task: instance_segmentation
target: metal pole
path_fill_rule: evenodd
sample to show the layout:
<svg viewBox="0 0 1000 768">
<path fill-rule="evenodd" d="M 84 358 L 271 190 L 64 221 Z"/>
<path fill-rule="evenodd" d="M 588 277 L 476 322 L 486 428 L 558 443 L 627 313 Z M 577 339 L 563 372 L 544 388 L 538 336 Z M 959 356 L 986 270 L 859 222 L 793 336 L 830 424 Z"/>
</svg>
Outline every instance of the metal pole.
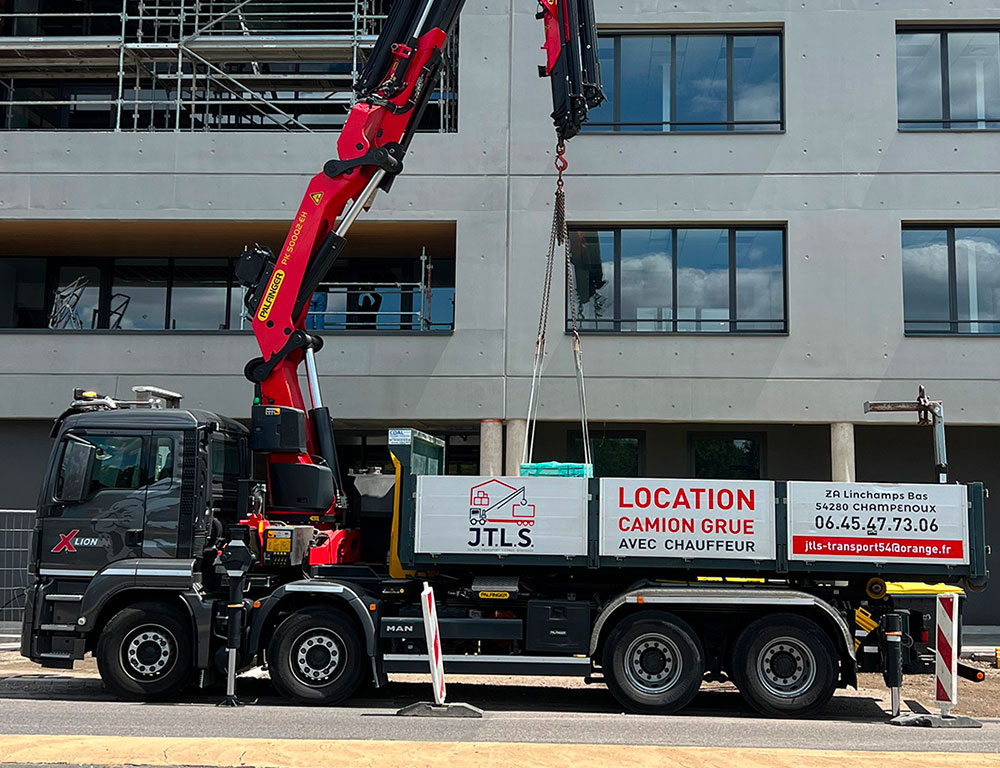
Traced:
<svg viewBox="0 0 1000 768">
<path fill-rule="evenodd" d="M 930 409 L 934 425 L 934 438 L 935 460 L 938 473 L 939 483 L 944 484 L 948 484 L 948 463 L 946 451 L 945 424 L 943 410 L 943 403 L 939 402 L 932 405 Z"/>
<path fill-rule="evenodd" d="M 383 169 L 377 169 L 361 194 L 352 204 L 345 215 L 342 217 L 334 233 L 340 237 L 345 237 L 347 232 L 362 211 L 369 203 L 377 191 L 378 186 L 386 175 L 387 171 Z"/>
<path fill-rule="evenodd" d="M 311 347 L 307 347 L 305 351 L 305 360 L 310 398 L 314 409 L 323 407 L 322 398 L 318 377 L 314 351 Z"/>
<path fill-rule="evenodd" d="M 885 645 L 883 678 L 890 690 L 891 698 L 891 711 L 892 717 L 896 717 L 900 714 L 901 704 L 901 688 L 903 675 L 902 641 L 903 637 L 902 616 L 898 613 L 889 613 L 884 616 L 880 630 L 883 636 Z"/>
<path fill-rule="evenodd" d="M 122 0 L 121 23 L 121 34 L 119 44 L 118 88 L 117 99 L 115 127 L 115 132 L 121 132 L 121 123 L 123 103 L 124 87 L 125 40 L 127 21 L 127 0 Z"/>
<path fill-rule="evenodd" d="M 414 29 L 413 32 L 414 37 L 418 37 L 428 17 L 433 4 L 433 0 L 426 0 L 421 16 Z"/>
<path fill-rule="evenodd" d="M 175 109 L 175 122 L 174 131 L 179 133 L 180 127 L 180 122 L 182 95 L 181 91 L 182 87 L 183 55 L 184 47 L 180 44 L 178 48 L 176 78 Z M 185 6 L 184 0 L 181 0 L 178 13 L 178 38 L 182 40 L 184 36 Z"/>
</svg>

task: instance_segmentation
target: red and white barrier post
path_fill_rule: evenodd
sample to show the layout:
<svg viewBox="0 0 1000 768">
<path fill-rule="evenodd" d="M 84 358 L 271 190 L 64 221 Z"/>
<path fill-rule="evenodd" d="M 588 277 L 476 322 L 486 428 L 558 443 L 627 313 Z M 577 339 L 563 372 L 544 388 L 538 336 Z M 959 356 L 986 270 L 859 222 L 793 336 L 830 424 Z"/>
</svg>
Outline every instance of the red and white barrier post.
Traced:
<svg viewBox="0 0 1000 768">
<path fill-rule="evenodd" d="M 434 693 L 435 705 L 440 706 L 445 705 L 445 685 L 440 633 L 433 590 L 426 581 L 421 595 L 422 599 L 422 609 L 425 634 L 428 651 L 428 656 Z"/>
<path fill-rule="evenodd" d="M 944 594 L 938 596 L 936 613 L 935 686 L 935 703 L 941 708 L 941 717 L 948 717 L 950 709 L 957 704 L 958 640 L 959 594 Z"/>
</svg>

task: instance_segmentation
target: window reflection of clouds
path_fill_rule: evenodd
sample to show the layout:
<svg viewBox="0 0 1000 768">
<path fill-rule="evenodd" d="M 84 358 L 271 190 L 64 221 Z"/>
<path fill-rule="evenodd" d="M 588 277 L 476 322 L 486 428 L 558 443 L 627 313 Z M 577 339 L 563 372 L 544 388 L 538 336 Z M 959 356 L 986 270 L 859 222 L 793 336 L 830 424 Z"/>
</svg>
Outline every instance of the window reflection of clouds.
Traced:
<svg viewBox="0 0 1000 768">
<path fill-rule="evenodd" d="M 678 330 L 687 331 L 710 330 L 728 330 L 728 323 L 710 323 L 697 321 L 729 319 L 729 278 L 728 229 L 689 229 L 678 231 L 678 319 L 697 322 L 678 322 Z"/>
<path fill-rule="evenodd" d="M 676 59 L 677 75 L 675 120 L 679 123 L 724 123 L 727 119 L 727 95 L 726 36 L 702 35 L 678 35 L 676 39 Z M 688 126 L 678 125 L 677 130 L 701 130 L 702 126 Z"/>
<path fill-rule="evenodd" d="M 739 329 L 744 330 L 781 328 L 774 320 L 784 317 L 783 248 L 783 234 L 774 230 L 742 231 L 736 233 L 735 253 L 736 267 L 736 301 L 738 318 L 742 321 L 758 320 L 763 322 L 740 322 Z"/>
<path fill-rule="evenodd" d="M 960 129 L 967 130 L 1000 128 L 1000 31 L 971 30 L 967 31 L 897 32 L 897 91 L 898 113 L 901 129 Z M 943 98 L 945 78 L 947 81 L 947 98 Z"/>
<path fill-rule="evenodd" d="M 897 34 L 897 83 L 898 115 L 901 120 L 913 119 L 924 120 L 942 118 L 942 98 L 940 34 Z"/>
<path fill-rule="evenodd" d="M 728 131 L 772 131 L 782 129 L 781 35 L 777 33 L 743 34 L 665 34 L 656 35 L 603 35 L 597 41 L 607 102 L 592 112 L 585 130 L 593 132 Z M 731 53 L 733 63 L 731 72 L 728 63 Z"/>
<path fill-rule="evenodd" d="M 949 255 L 948 229 L 908 229 L 903 231 L 903 293 L 906 330 L 924 332 L 1000 333 L 1000 227 L 955 228 L 954 253 Z M 955 275 L 954 308 L 949 279 L 949 263 L 953 258 Z"/>
<path fill-rule="evenodd" d="M 640 320 L 644 322 L 623 324 L 622 330 L 671 330 L 672 310 L 672 267 L 671 248 L 672 231 L 663 229 L 647 230 L 635 230 L 627 229 L 622 231 L 621 284 L 621 317 L 623 321 Z"/>
<path fill-rule="evenodd" d="M 903 269 L 904 315 L 907 321 L 946 320 L 949 318 L 948 274 L 948 251 L 945 231 L 903 230 Z M 941 326 L 933 325 L 922 329 L 928 330 L 947 330 L 947 325 Z M 918 324 L 916 330 L 922 330 Z"/>
<path fill-rule="evenodd" d="M 733 69 L 734 121 L 753 121 L 770 120 L 780 123 L 781 95 L 778 73 L 780 69 L 780 53 L 779 38 L 774 35 L 762 36 L 734 36 L 733 41 Z"/>
<path fill-rule="evenodd" d="M 958 313 L 958 320 L 989 321 L 1000 321 L 1000 228 L 978 228 L 974 229 L 956 229 L 956 265 Z M 987 329 L 971 328 L 971 332 L 994 332 L 993 328 Z"/>
<path fill-rule="evenodd" d="M 784 272 L 784 232 L 776 229 L 684 228 L 635 229 L 626 227 L 619 230 L 576 230 L 571 235 L 574 274 L 582 315 L 584 329 L 635 331 L 783 331 L 785 327 Z M 615 315 L 615 257 L 621 271 Z M 735 276 L 730 274 L 730 237 L 734 237 Z M 676 241 L 677 264 L 673 265 L 674 237 Z"/>
</svg>

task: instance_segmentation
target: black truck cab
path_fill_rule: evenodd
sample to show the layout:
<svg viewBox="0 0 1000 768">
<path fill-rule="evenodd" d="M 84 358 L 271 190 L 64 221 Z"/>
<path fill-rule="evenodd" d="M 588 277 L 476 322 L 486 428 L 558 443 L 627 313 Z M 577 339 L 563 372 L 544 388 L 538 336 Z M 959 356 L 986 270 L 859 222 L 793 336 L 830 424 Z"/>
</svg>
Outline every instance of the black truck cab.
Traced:
<svg viewBox="0 0 1000 768">
<path fill-rule="evenodd" d="M 56 441 L 39 498 L 30 569 L 34 582 L 28 593 L 21 653 L 45 666 L 69 667 L 89 649 L 83 633 L 113 610 L 124 593 L 141 585 L 146 588 L 185 586 L 191 588 L 200 583 L 204 551 L 217 545 L 238 516 L 239 479 L 249 476 L 248 430 L 237 422 L 207 411 L 172 408 L 124 408 L 71 413 L 60 420 L 55 431 Z"/>
</svg>

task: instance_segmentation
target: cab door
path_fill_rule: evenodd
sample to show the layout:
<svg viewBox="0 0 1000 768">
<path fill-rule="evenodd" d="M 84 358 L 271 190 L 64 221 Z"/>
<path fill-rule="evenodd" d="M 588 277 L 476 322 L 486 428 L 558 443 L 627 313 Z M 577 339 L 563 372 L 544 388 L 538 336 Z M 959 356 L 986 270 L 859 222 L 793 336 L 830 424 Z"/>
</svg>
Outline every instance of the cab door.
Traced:
<svg viewBox="0 0 1000 768">
<path fill-rule="evenodd" d="M 149 441 L 148 478 L 145 519 L 143 529 L 142 553 L 144 557 L 173 558 L 180 556 L 179 548 L 190 549 L 184 545 L 190 534 L 182 529 L 182 480 L 184 461 L 194 461 L 194 457 L 185 456 L 183 435 L 182 431 L 156 431 L 151 433 Z M 188 528 L 192 525 L 187 517 L 185 521 Z"/>
<path fill-rule="evenodd" d="M 81 431 L 65 434 L 58 448 L 60 454 L 41 498 L 39 554 L 42 570 L 77 571 L 76 575 L 89 575 L 116 561 L 141 556 L 146 505 L 149 432 L 130 431 L 126 432 Z"/>
</svg>

